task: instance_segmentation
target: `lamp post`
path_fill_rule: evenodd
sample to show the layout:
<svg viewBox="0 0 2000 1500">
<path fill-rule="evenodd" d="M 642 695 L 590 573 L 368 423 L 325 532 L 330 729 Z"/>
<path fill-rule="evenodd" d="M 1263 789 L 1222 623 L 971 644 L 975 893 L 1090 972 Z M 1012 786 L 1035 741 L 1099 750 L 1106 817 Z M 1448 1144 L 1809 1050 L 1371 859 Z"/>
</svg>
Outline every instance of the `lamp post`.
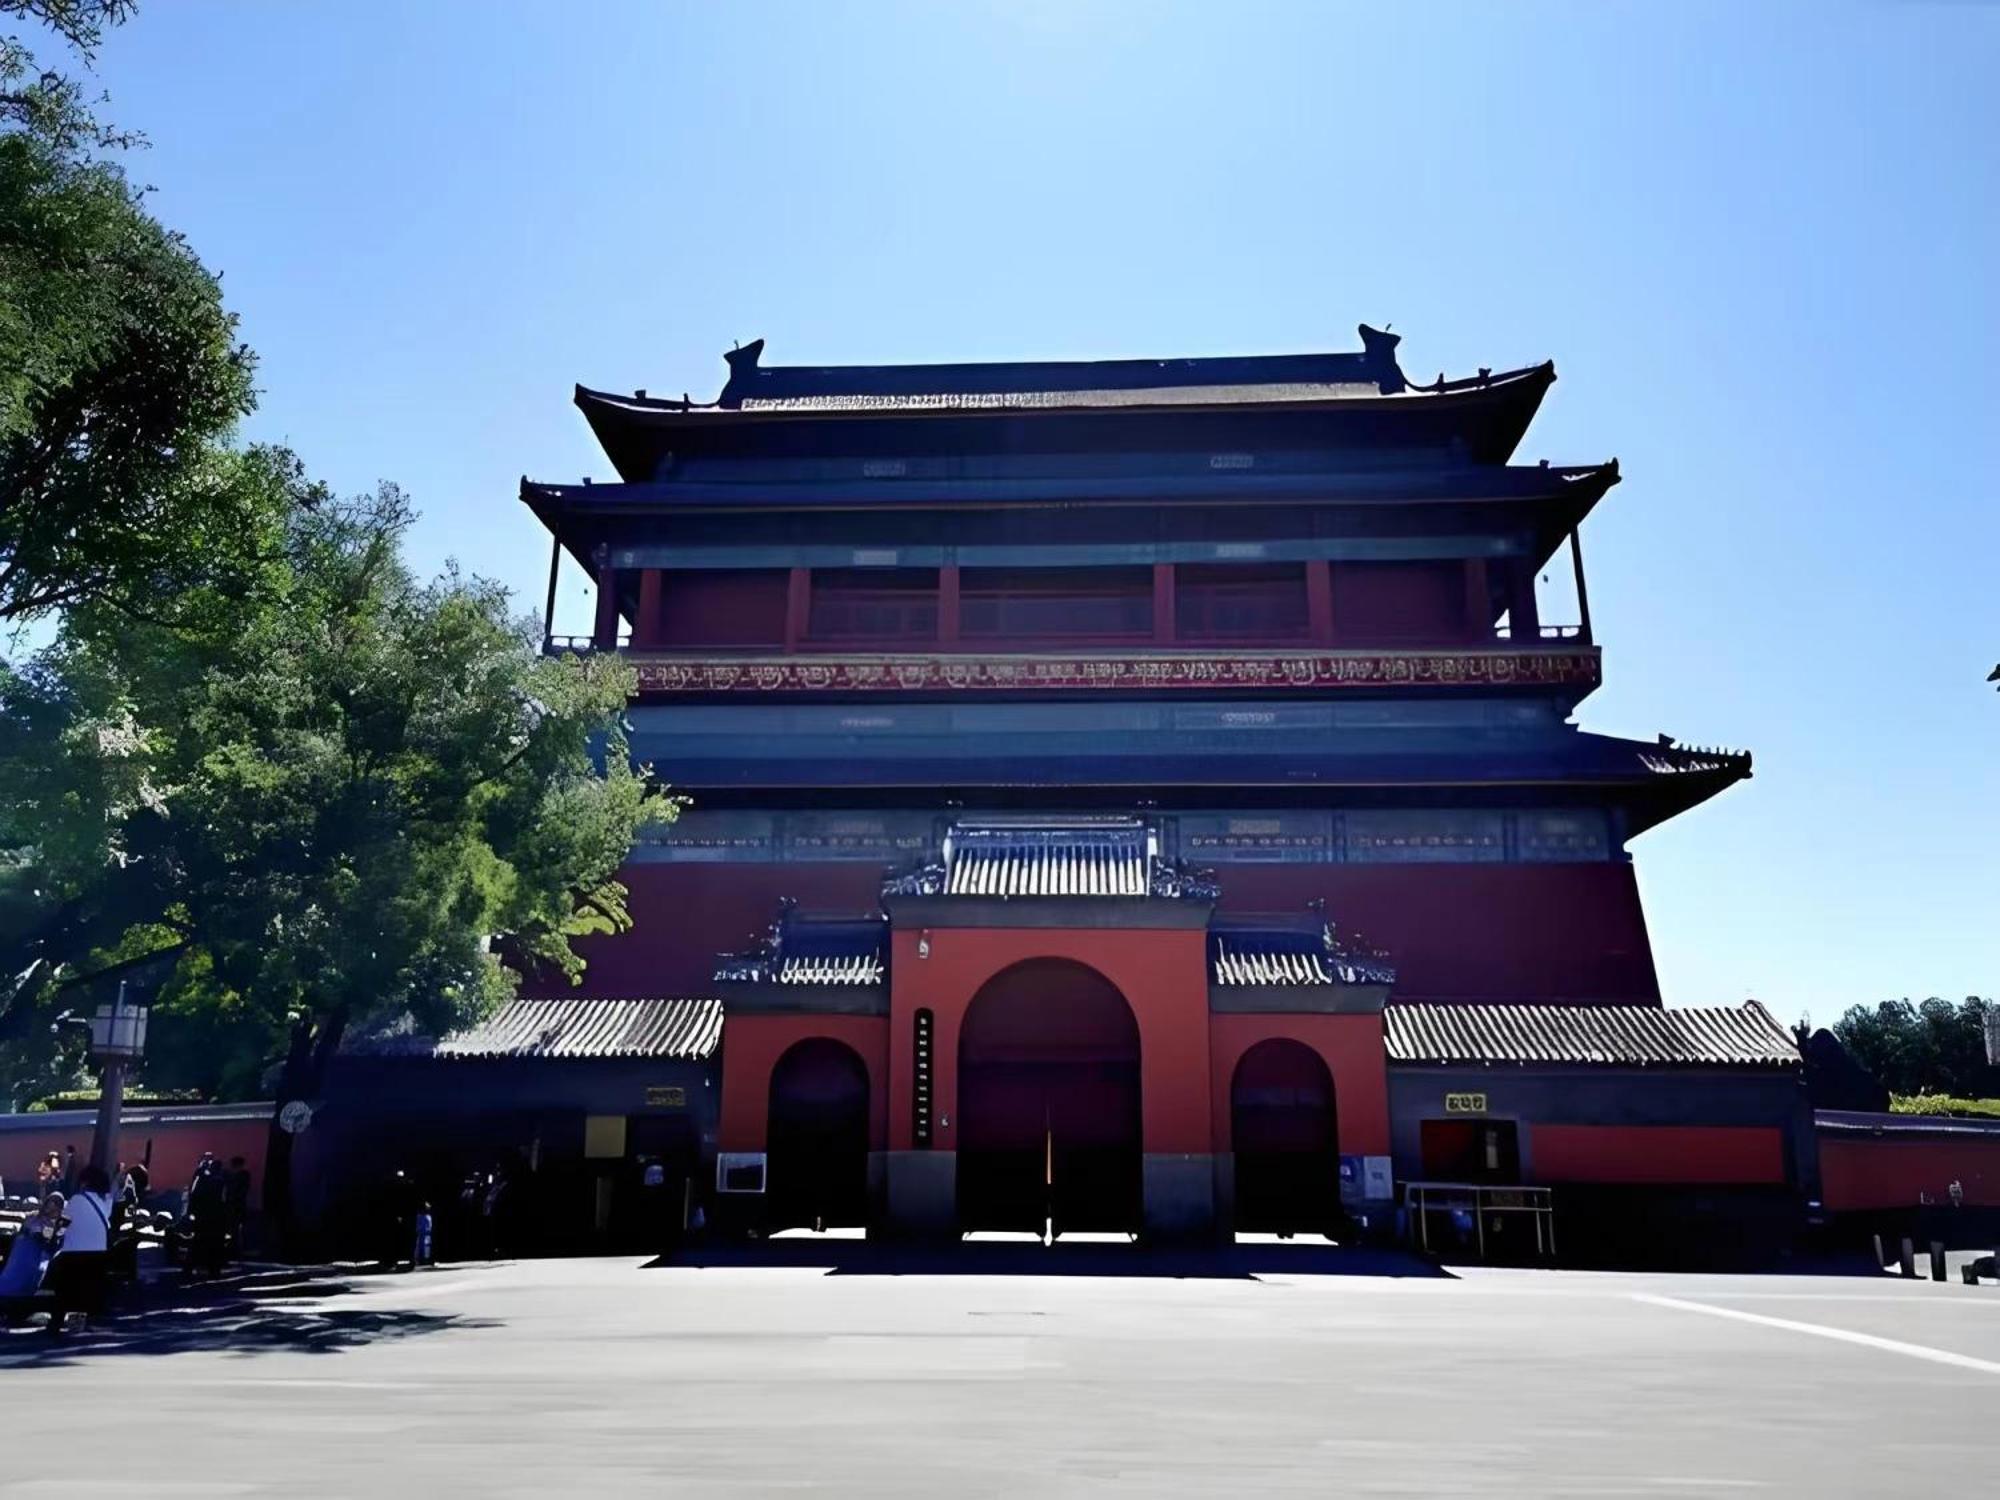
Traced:
<svg viewBox="0 0 2000 1500">
<path fill-rule="evenodd" d="M 110 1004 L 98 1006 L 90 1021 L 91 1055 L 99 1070 L 100 1096 L 89 1164 L 109 1172 L 112 1167 L 120 1130 L 126 1066 L 144 1056 L 149 1006 L 129 1000 L 127 982 L 121 980 L 116 997 Z"/>
</svg>

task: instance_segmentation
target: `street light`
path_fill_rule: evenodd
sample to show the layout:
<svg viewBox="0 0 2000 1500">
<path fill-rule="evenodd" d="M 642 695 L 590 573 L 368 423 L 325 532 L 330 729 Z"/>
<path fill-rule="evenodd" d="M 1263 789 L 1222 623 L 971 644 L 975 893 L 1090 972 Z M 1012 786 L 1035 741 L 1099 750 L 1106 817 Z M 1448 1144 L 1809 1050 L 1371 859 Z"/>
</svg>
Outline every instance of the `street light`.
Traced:
<svg viewBox="0 0 2000 1500">
<path fill-rule="evenodd" d="M 91 1039 L 90 1054 L 98 1066 L 100 1079 L 98 1110 L 89 1164 L 109 1172 L 111 1168 L 120 1128 L 126 1067 L 143 1057 L 150 1007 L 128 997 L 128 982 L 121 979 L 115 999 L 110 1004 L 98 1006 L 89 1023 Z"/>
</svg>

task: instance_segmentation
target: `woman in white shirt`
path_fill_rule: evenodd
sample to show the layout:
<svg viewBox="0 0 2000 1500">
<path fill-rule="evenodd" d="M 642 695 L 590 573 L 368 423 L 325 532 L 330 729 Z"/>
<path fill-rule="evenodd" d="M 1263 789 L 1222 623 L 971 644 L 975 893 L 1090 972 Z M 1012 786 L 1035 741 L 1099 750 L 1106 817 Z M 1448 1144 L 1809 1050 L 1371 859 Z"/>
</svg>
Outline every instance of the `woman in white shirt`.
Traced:
<svg viewBox="0 0 2000 1500">
<path fill-rule="evenodd" d="M 102 1311 L 113 1211 L 109 1178 L 103 1167 L 87 1166 L 80 1175 L 78 1191 L 66 1201 L 66 1225 L 60 1249 L 49 1266 L 47 1284 L 58 1300 L 49 1331 L 60 1336 L 68 1313 L 81 1313 L 85 1320 Z"/>
</svg>

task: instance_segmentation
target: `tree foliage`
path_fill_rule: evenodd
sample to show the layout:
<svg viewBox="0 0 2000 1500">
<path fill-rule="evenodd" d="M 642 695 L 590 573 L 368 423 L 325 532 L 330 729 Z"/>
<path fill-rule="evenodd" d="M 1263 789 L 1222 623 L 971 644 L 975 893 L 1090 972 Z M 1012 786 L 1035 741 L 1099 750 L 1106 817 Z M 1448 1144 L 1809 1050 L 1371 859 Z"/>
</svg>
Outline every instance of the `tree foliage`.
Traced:
<svg viewBox="0 0 2000 1500">
<path fill-rule="evenodd" d="M 1986 1062 L 1985 1019 L 1995 1006 L 1991 1000 L 1971 996 L 1956 1004 L 1933 996 L 1918 1003 L 1903 999 L 1850 1008 L 1833 1026 L 1834 1033 L 1858 1062 L 1895 1095 L 1938 1094 L 1982 1098 L 2000 1093 L 2000 1072 Z"/>
<path fill-rule="evenodd" d="M 288 453 L 258 449 L 217 461 L 269 555 L 250 590 L 196 586 L 180 600 L 171 623 L 139 622 L 104 604 L 70 609 L 57 642 L 9 680 L 0 709 L 0 840 L 37 879 L 49 953 L 73 964 L 80 945 L 106 960 L 177 948 L 176 976 L 160 997 L 160 1037 L 180 1031 L 182 1066 L 209 1067 L 206 1086 L 243 1088 L 246 1071 L 281 1057 L 280 1097 L 311 1097 L 348 1031 L 406 1015 L 428 1030 L 469 1025 L 512 992 L 518 967 L 579 976 L 571 938 L 629 924 L 617 871 L 640 824 L 672 817 L 674 804 L 628 761 L 621 716 L 633 685 L 629 668 L 611 658 L 547 658 L 498 585 L 452 572 L 422 583 L 402 564 L 399 545 L 412 513 L 394 487 L 345 501 L 308 482 Z M 186 1082 L 168 1067 L 147 1072 L 156 1087 Z"/>
<path fill-rule="evenodd" d="M 97 125 L 73 79 L 40 70 L 26 45 L 12 36 L 0 43 L 0 622 L 32 618 L 83 601 L 106 601 L 141 615 L 156 612 L 187 587 L 243 569 L 244 516 L 231 506 L 238 493 L 218 480 L 211 449 L 253 405 L 252 360 L 223 304 L 219 283 L 182 239 L 153 218 L 121 166 L 101 150 L 131 141 Z M 26 14 L 86 50 L 131 8 L 111 0 L 0 0 L 0 13 Z"/>
</svg>

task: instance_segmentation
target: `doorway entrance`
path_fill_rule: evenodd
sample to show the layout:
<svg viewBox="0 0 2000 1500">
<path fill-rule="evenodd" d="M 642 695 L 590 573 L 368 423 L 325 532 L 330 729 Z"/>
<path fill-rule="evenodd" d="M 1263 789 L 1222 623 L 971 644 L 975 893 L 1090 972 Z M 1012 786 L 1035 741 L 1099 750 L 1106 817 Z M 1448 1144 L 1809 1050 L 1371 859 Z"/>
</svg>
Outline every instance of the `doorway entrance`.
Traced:
<svg viewBox="0 0 2000 1500">
<path fill-rule="evenodd" d="M 1338 1142 L 1333 1079 L 1318 1052 L 1294 1039 L 1269 1039 L 1250 1048 L 1237 1063 L 1231 1086 L 1231 1137 L 1234 1155 L 1235 1219 L 1238 1230 L 1284 1234 L 1333 1232 L 1340 1220 Z"/>
<path fill-rule="evenodd" d="M 958 1213 L 961 1230 L 1024 1230 L 1056 1236 L 1066 1232 L 1138 1232 L 1142 1214 L 1140 1043 L 1136 1019 L 1121 992 L 1098 972 L 1071 960 L 1030 960 L 995 975 L 973 999 L 961 1031 L 958 1076 Z"/>
<path fill-rule="evenodd" d="M 766 1209 L 767 1228 L 860 1226 L 866 1224 L 870 1086 L 866 1065 L 853 1048 L 829 1038 L 813 1038 L 795 1044 L 783 1054 L 772 1071 L 768 1113 Z"/>
</svg>

